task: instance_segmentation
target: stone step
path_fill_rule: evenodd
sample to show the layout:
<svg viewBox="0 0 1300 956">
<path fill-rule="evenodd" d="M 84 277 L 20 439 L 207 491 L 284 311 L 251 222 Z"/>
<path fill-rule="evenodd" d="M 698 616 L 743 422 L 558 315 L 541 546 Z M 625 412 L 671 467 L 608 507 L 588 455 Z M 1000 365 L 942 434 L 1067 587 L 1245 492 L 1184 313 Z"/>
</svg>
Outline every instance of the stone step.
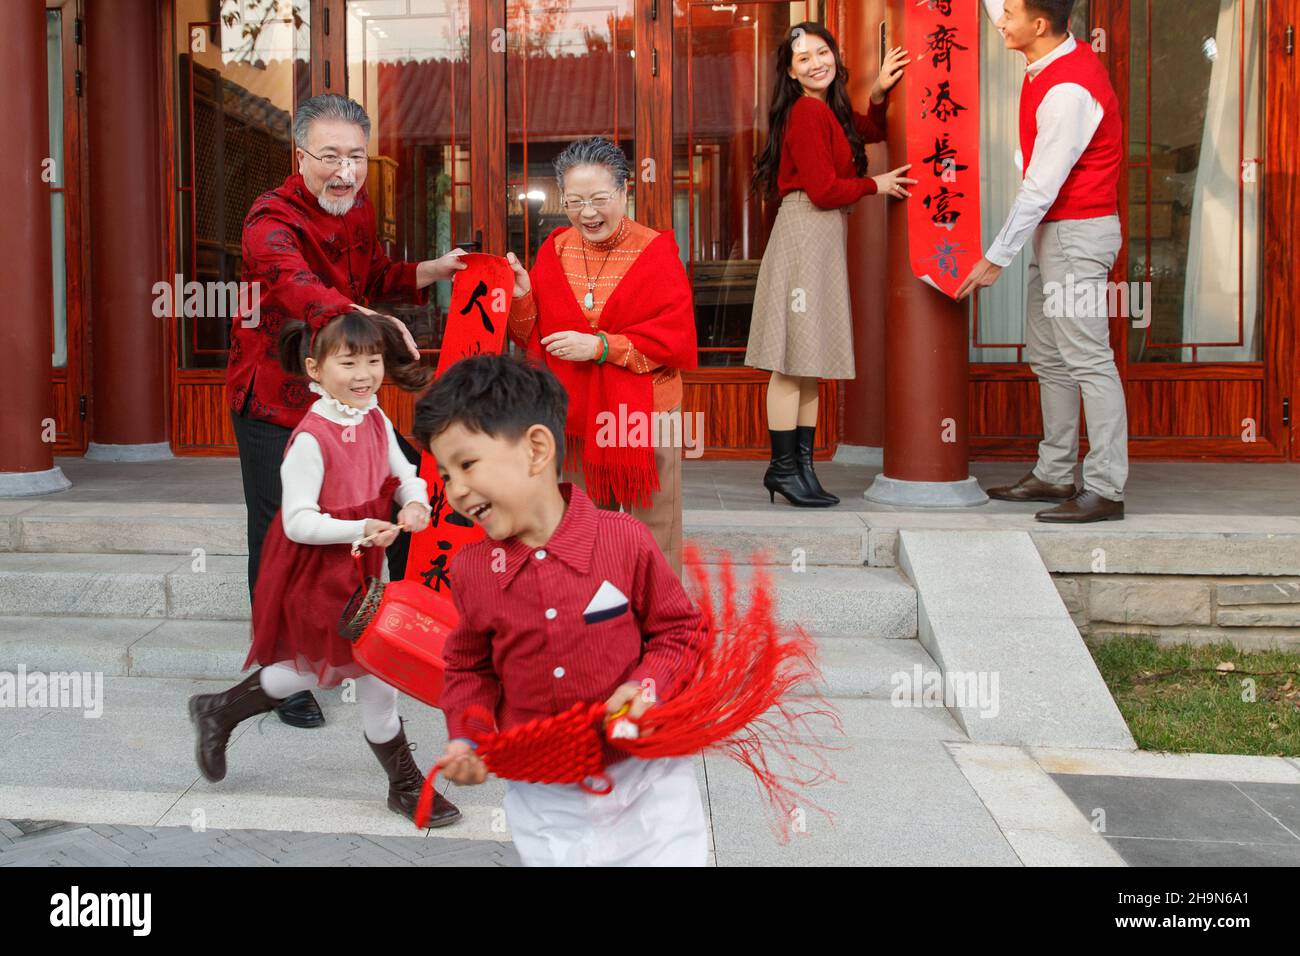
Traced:
<svg viewBox="0 0 1300 956">
<path fill-rule="evenodd" d="M 242 504 L 154 503 L 46 502 L 23 505 L 15 502 L 0 502 L 0 539 L 0 551 L 47 552 L 178 554 L 192 555 L 197 548 L 209 555 L 247 555 L 246 512 Z"/>
<path fill-rule="evenodd" d="M 43 616 L 162 618 L 212 620 L 247 620 L 250 613 L 246 574 L 247 560 L 242 556 L 142 554 L 32 553 L 12 552 L 0 554 L 0 613 L 8 615 Z"/>
<path fill-rule="evenodd" d="M 181 678 L 207 680 L 232 680 L 238 675 L 248 652 L 250 633 L 247 622 L 162 620 L 156 618 L 0 617 L 0 671 L 16 673 L 21 666 L 28 672 L 87 671 L 103 673 L 105 677 Z M 815 690 L 833 698 L 889 698 L 894 691 L 896 674 L 935 669 L 934 662 L 918 641 L 879 638 L 817 637 L 818 661 L 824 681 Z"/>
<path fill-rule="evenodd" d="M 917 595 L 911 584 L 894 568 L 845 568 L 808 565 L 804 570 L 793 570 L 786 564 L 765 569 L 773 584 L 778 619 L 785 624 L 797 624 L 818 635 L 899 639 L 908 639 L 917 637 Z M 750 579 L 757 570 L 750 566 L 737 566 L 735 576 L 739 603 L 746 604 Z M 720 601 L 716 566 L 709 566 L 714 583 L 714 601 Z"/>
<path fill-rule="evenodd" d="M 0 554 L 0 614 L 27 616 L 126 617 L 201 620 L 248 620 L 250 610 L 246 580 L 246 559 L 240 556 L 126 555 L 10 552 Z M 796 571 L 785 565 L 771 568 L 781 620 L 830 634 L 908 639 L 917 635 L 915 592 L 895 569 L 845 568 L 812 566 Z M 737 566 L 737 581 L 743 597 L 752 566 Z"/>
<path fill-rule="evenodd" d="M 1123 521 L 1078 526 L 1050 525 L 1035 520 L 1031 509 L 1022 514 L 964 512 L 885 512 L 862 515 L 867 527 L 865 562 L 874 567 L 897 566 L 899 533 L 903 530 L 985 532 L 1023 531 L 1028 533 L 1047 570 L 1053 573 L 1291 576 L 1300 575 L 1300 518 L 1258 515 L 1224 515 L 1128 514 Z"/>
<path fill-rule="evenodd" d="M 867 563 L 868 529 L 862 514 L 829 510 L 799 509 L 779 509 L 770 511 L 687 510 L 683 512 L 684 537 L 688 540 L 708 541 L 707 553 L 725 550 L 738 563 L 749 563 L 752 556 L 762 553 L 770 561 L 787 566 L 797 563 L 814 566 L 860 567 Z"/>
<path fill-rule="evenodd" d="M 197 548 L 208 555 L 247 555 L 246 516 L 244 505 L 230 504 L 48 502 L 40 504 L 0 502 L 0 551 L 72 553 L 169 554 L 194 555 Z M 726 550 L 737 563 L 749 563 L 752 556 L 763 551 L 773 560 L 823 566 L 862 566 L 866 561 L 867 528 L 861 516 L 855 514 L 784 509 L 775 512 L 708 510 L 684 511 L 684 536 L 709 543 L 709 551 Z"/>
</svg>

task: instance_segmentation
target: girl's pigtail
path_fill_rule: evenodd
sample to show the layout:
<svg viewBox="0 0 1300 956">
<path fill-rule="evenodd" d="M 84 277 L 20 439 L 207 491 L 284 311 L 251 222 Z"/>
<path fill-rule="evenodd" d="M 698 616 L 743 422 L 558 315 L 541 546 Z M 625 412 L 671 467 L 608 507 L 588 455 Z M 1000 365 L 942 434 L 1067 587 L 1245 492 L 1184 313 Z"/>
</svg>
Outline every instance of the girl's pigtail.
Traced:
<svg viewBox="0 0 1300 956">
<path fill-rule="evenodd" d="M 279 360 L 282 368 L 290 374 L 303 377 L 307 376 L 305 361 L 309 354 L 310 340 L 310 326 L 301 320 L 290 320 L 283 326 L 278 339 Z"/>
<path fill-rule="evenodd" d="M 384 346 L 384 359 L 386 375 L 398 386 L 407 391 L 417 392 L 426 389 L 432 382 L 435 371 L 432 367 L 412 360 L 404 338 L 394 322 L 379 319 L 375 321 L 382 334 Z"/>
</svg>

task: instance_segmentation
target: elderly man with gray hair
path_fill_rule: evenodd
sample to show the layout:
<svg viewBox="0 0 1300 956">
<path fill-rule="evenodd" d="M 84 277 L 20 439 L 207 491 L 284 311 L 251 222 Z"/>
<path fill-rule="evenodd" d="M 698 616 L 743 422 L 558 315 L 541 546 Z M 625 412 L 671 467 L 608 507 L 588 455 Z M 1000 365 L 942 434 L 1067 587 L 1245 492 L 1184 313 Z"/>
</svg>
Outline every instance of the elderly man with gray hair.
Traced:
<svg viewBox="0 0 1300 956">
<path fill-rule="evenodd" d="M 316 331 L 338 314 L 354 311 L 376 314 L 364 305 L 367 301 L 401 299 L 418 304 L 427 303 L 427 287 L 464 269 L 459 248 L 440 258 L 416 263 L 391 261 L 377 241 L 375 214 L 364 187 L 368 165 L 369 116 L 357 102 L 336 94 L 323 94 L 303 102 L 295 113 L 293 129 L 299 171 L 255 200 L 245 220 L 242 239 L 243 281 L 260 284 L 257 316 L 242 315 L 233 321 L 225 388 L 239 450 L 248 521 L 248 584 L 252 594 L 264 535 L 281 502 L 280 466 L 288 438 L 314 400 L 306 381 L 286 374 L 277 361 L 277 339 L 284 322 L 300 318 Z M 282 719 L 296 726 L 320 726 L 324 718 L 309 693 L 291 698 L 278 710 Z M 420 354 L 407 327 L 389 316 L 401 331 L 413 355 Z M 395 574 L 405 566 L 405 541 L 396 562 L 390 548 L 390 568 Z M 418 462 L 418 453 L 398 437 L 408 458 Z"/>
</svg>

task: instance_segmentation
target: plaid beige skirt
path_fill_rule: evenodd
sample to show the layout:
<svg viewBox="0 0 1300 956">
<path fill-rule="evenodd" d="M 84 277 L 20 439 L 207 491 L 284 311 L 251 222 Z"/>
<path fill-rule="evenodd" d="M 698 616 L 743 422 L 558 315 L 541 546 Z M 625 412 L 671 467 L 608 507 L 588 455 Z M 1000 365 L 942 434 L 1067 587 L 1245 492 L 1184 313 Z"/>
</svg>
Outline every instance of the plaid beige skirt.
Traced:
<svg viewBox="0 0 1300 956">
<path fill-rule="evenodd" d="M 745 365 L 789 375 L 833 379 L 855 378 L 850 300 L 846 256 L 848 209 L 823 210 L 814 205 L 803 191 L 794 191 L 783 198 L 758 274 Z"/>
</svg>

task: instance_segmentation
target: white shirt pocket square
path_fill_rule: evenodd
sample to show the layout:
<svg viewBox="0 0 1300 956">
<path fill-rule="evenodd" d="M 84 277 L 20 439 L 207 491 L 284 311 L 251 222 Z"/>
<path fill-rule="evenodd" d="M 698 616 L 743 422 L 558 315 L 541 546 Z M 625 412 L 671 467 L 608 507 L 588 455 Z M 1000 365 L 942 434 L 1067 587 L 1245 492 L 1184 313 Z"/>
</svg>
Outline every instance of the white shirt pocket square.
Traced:
<svg viewBox="0 0 1300 956">
<path fill-rule="evenodd" d="M 629 600 L 620 590 L 606 579 L 601 584 L 595 595 L 583 612 L 584 623 L 594 624 L 611 619 L 627 612 L 629 608 Z"/>
</svg>

